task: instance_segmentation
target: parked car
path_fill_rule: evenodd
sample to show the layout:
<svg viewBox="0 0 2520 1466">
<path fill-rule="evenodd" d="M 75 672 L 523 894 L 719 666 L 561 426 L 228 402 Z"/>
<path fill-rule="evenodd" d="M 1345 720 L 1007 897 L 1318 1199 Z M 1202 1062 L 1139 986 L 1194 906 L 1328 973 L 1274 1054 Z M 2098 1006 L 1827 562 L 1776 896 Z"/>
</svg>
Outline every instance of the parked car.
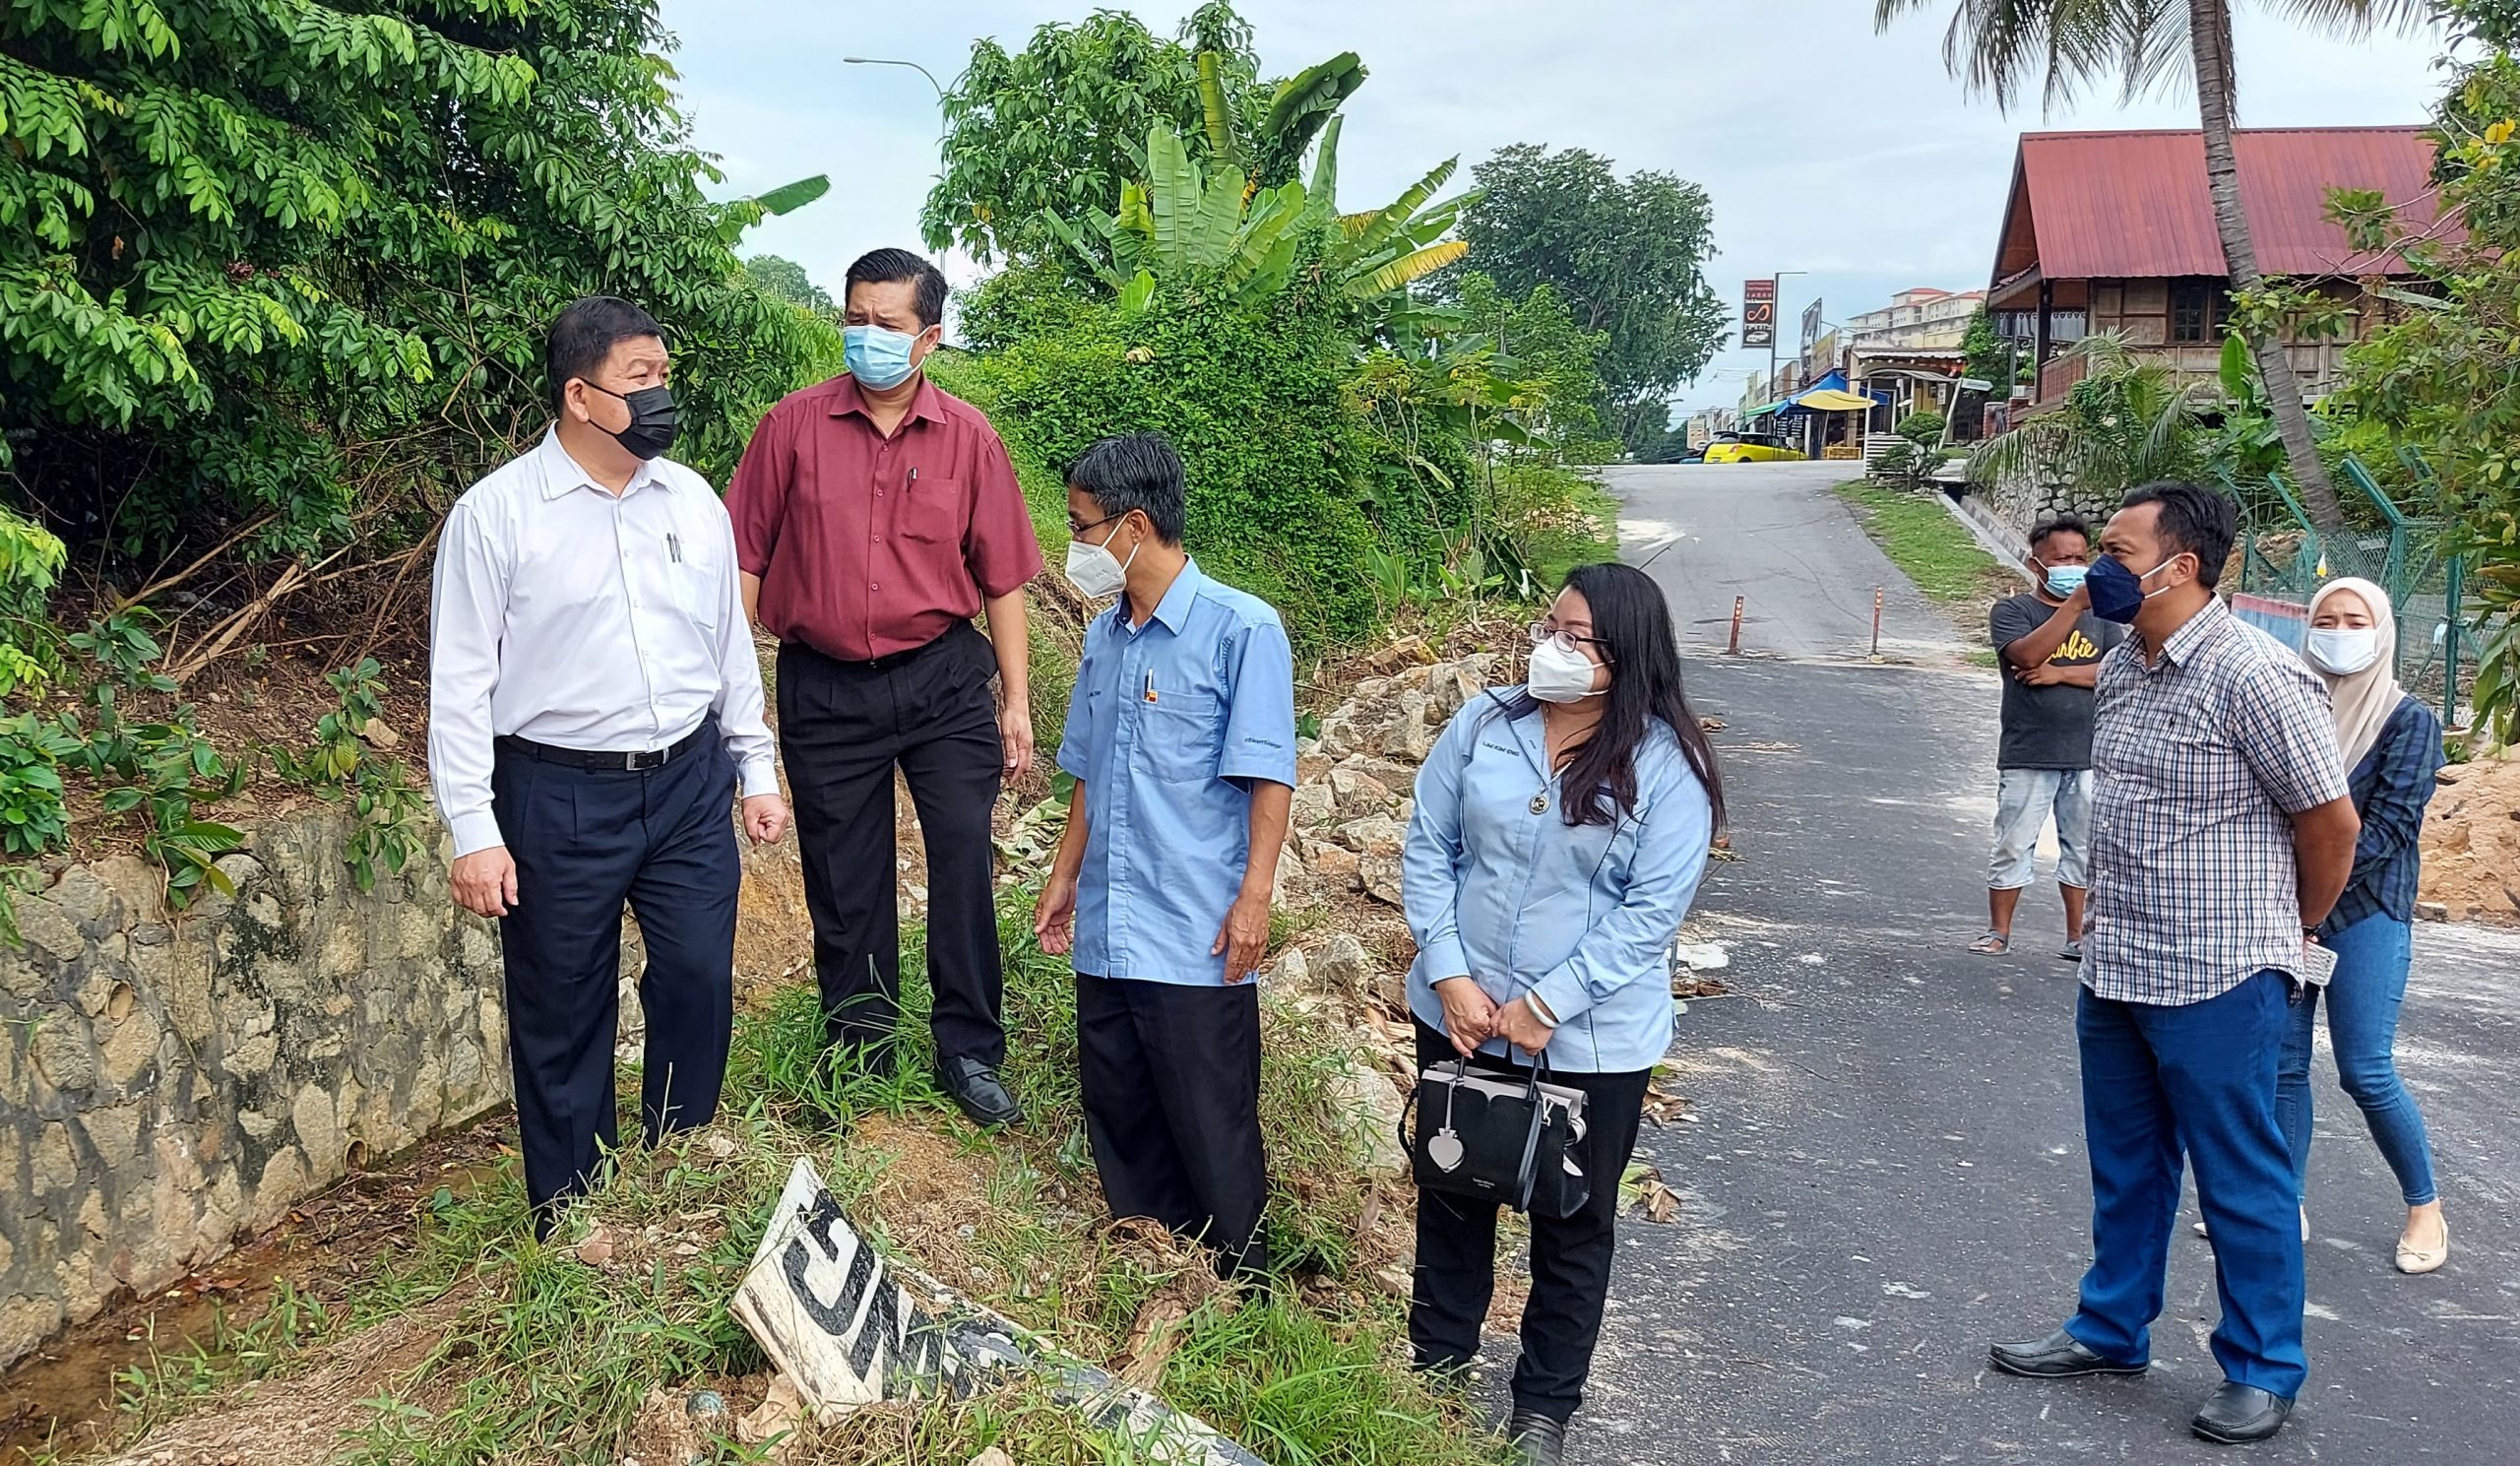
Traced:
<svg viewBox="0 0 2520 1466">
<path fill-rule="evenodd" d="M 1805 461 L 1806 455 L 1770 437 L 1730 433 L 1716 435 L 1704 451 L 1702 461 L 1707 464 Z"/>
</svg>

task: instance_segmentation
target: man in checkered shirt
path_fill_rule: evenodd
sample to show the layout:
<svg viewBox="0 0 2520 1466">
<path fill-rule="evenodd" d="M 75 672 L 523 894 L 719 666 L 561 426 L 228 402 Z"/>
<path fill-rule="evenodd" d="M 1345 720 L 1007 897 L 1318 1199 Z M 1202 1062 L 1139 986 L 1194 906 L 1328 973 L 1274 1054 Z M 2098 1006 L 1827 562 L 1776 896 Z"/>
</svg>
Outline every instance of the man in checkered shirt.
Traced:
<svg viewBox="0 0 2520 1466">
<path fill-rule="evenodd" d="M 2275 1111 L 2277 1065 L 2287 1013 L 2303 970 L 2304 941 L 2344 889 L 2359 831 L 2322 683 L 2285 648 L 2237 620 L 2213 592 L 2235 539 L 2235 508 L 2221 493 L 2168 480 L 2135 489 L 2108 526 L 2088 581 L 2095 614 L 2130 623 L 2134 634 L 2106 657 L 2098 677 L 2089 931 L 2076 1024 L 2094 1199 L 2094 1255 L 2074 1317 L 2046 1340 L 1992 1347 L 1996 1368 L 2032 1377 L 2139 1372 L 2149 1365 L 2149 1324 L 2161 1312 L 2184 1151 L 2216 1253 L 2223 1316 L 2211 1346 L 2228 1378 L 2191 1421 L 2195 1434 L 2219 1442 L 2263 1439 L 2280 1430 L 2307 1373 L 2302 1344 L 2303 1264 L 2294 1173 Z"/>
</svg>

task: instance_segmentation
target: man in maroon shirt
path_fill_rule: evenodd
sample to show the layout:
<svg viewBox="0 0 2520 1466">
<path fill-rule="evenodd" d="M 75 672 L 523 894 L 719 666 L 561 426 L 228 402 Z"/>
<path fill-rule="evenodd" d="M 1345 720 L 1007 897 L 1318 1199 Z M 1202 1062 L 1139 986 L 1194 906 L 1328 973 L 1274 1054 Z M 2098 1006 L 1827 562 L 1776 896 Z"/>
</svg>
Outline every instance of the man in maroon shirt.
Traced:
<svg viewBox="0 0 2520 1466">
<path fill-rule="evenodd" d="M 928 959 L 938 1081 L 981 1125 L 1019 1122 L 1023 1115 L 996 1075 L 1004 1055 L 990 820 L 1002 780 L 1030 768 L 1033 752 L 1023 588 L 1043 567 L 1040 551 L 1006 450 L 982 413 L 928 383 L 918 368 L 939 342 L 947 283 L 922 257 L 883 248 L 857 259 L 846 276 L 848 374 L 786 398 L 762 419 L 727 491 L 748 609 L 780 641 L 776 692 L 781 750 L 793 798 L 829 1043 L 879 1073 L 891 1068 L 899 975 L 894 770 L 906 780 L 928 851 Z M 987 639 L 972 624 L 985 610 Z"/>
</svg>

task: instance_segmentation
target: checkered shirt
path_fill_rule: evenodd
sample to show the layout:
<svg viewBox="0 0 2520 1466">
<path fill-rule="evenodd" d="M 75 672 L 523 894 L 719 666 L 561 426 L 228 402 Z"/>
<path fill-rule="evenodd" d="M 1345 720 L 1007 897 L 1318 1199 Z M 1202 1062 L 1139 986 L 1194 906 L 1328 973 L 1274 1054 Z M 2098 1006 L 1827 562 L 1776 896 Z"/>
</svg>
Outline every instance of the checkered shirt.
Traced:
<svg viewBox="0 0 2520 1466">
<path fill-rule="evenodd" d="M 2290 815 L 2349 796 L 2325 687 L 2307 668 L 2273 640 L 2240 622 L 2216 599 L 2170 637 L 2159 665 L 2147 666 L 2141 639 L 2131 637 L 2107 655 L 2097 680 L 2089 936 L 2082 978 L 2097 996 L 2171 1007 L 2212 999 L 2265 969 L 2298 973 L 2302 943 Z"/>
</svg>

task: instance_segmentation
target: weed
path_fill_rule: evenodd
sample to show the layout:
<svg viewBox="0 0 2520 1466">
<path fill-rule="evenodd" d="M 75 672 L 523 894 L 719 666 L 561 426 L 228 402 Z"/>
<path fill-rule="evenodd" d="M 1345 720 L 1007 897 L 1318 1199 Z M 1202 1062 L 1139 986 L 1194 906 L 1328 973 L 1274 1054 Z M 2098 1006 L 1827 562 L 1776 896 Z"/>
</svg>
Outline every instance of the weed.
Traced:
<svg viewBox="0 0 2520 1466">
<path fill-rule="evenodd" d="M 404 762 L 380 759 L 368 751 L 365 739 L 382 719 L 384 684 L 380 663 L 367 657 L 353 667 L 338 669 L 327 676 L 340 701 L 315 724 L 315 742 L 300 754 L 275 748 L 270 753 L 281 776 L 307 787 L 328 800 L 347 804 L 356 818 L 344 855 L 360 892 L 373 891 L 380 869 L 399 875 L 422 844 L 427 805 L 423 792 Z"/>
<path fill-rule="evenodd" d="M 1836 491 L 1852 505 L 1864 529 L 1890 559 L 1928 599 L 1947 604 L 1966 605 L 2018 590 L 2020 581 L 1982 548 L 1964 527 L 1930 497 L 1858 481 L 1841 485 Z"/>
</svg>

